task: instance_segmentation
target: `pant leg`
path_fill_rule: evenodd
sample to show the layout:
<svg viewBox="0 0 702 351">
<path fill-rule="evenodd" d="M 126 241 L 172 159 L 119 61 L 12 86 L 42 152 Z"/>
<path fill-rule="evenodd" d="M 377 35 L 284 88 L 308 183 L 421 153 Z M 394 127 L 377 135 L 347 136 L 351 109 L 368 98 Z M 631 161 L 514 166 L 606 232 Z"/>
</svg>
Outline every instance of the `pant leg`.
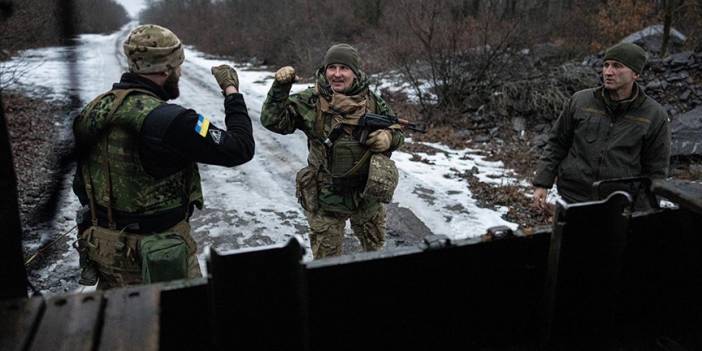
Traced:
<svg viewBox="0 0 702 351">
<path fill-rule="evenodd" d="M 313 255 L 315 259 L 326 257 L 337 256 L 341 255 L 345 224 L 347 216 L 339 214 L 334 214 L 321 211 L 314 213 L 305 210 L 305 212 L 310 230 L 310 238 Z"/>
<path fill-rule="evenodd" d="M 376 251 L 383 248 L 385 241 L 386 213 L 383 205 L 374 206 L 361 208 L 351 216 L 351 226 L 355 235 L 360 241 L 362 246 L 365 251 Z"/>
<path fill-rule="evenodd" d="M 197 255 L 193 254 L 188 257 L 187 262 L 188 268 L 188 272 L 187 278 L 190 279 L 202 277 L 202 274 Z"/>
</svg>

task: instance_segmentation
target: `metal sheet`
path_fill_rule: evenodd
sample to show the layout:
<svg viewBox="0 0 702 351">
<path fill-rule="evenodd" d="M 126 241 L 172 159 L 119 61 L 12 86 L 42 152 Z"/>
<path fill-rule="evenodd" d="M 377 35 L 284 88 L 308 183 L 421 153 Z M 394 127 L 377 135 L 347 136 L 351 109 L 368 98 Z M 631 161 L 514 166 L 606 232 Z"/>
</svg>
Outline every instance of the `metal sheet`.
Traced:
<svg viewBox="0 0 702 351">
<path fill-rule="evenodd" d="M 100 319 L 103 297 L 98 293 L 89 294 L 62 296 L 51 298 L 46 303 L 46 311 L 40 323 L 30 350 L 73 351 L 91 351 L 96 347 L 99 334 Z"/>
<path fill-rule="evenodd" d="M 44 308 L 44 300 L 40 297 L 28 299 L 15 299 L 0 301 L 0 334 L 0 351 L 16 351 L 25 350 L 33 338 L 36 327 L 42 315 Z"/>
<path fill-rule="evenodd" d="M 159 332 L 160 290 L 159 286 L 138 286 L 133 287 L 109 290 L 105 293 L 106 305 L 103 320 L 102 335 L 99 350 L 159 350 Z"/>
</svg>

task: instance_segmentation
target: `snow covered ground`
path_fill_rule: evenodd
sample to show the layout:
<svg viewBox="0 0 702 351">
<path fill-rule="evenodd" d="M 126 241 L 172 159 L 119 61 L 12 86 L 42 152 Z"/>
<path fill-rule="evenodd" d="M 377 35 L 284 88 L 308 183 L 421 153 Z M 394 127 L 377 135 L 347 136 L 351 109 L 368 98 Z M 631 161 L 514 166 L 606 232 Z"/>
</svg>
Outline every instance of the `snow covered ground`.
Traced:
<svg viewBox="0 0 702 351">
<path fill-rule="evenodd" d="M 211 246 L 226 250 L 282 243 L 297 235 L 308 248 L 305 218 L 294 196 L 295 172 L 304 166 L 307 154 L 305 137 L 301 132 L 285 136 L 272 133 L 262 127 L 259 118 L 261 108 L 273 78 L 273 72 L 257 70 L 246 66 L 237 66 L 244 96 L 254 125 L 256 155 L 252 161 L 240 167 L 228 168 L 200 165 L 206 205 L 203 211 L 197 211 L 192 220 L 194 235 L 200 246 L 199 257 L 204 268 L 205 248 Z M 478 207 L 473 199 L 467 182 L 454 175 L 467 170 L 478 170 L 477 177 L 485 182 L 505 184 L 518 181 L 509 177 L 501 162 L 486 161 L 476 150 L 453 150 L 440 144 L 429 144 L 440 151 L 433 155 L 419 154 L 426 162 L 413 161 L 410 153 L 396 152 L 392 155 L 400 171 L 400 183 L 394 197 L 399 206 L 410 209 L 432 232 L 458 239 L 481 235 L 491 226 L 504 224 L 516 229 L 516 225 L 500 218 L 508 209 L 491 210 Z M 135 25 L 134 21 L 112 35 L 82 35 L 75 49 L 78 86 L 72 86 L 66 58 L 70 56 L 67 48 L 50 48 L 24 51 L 9 64 L 23 63 L 31 67 L 13 88 L 44 98 L 64 99 L 70 93 L 79 95 L 82 104 L 109 89 L 127 67 L 121 51 L 121 44 L 129 31 Z M 174 102 L 196 110 L 211 119 L 214 124 L 223 127 L 224 109 L 220 90 L 210 72 L 210 66 L 231 62 L 213 58 L 188 48 L 181 83 L 181 97 Z M 49 293 L 77 288 L 77 254 L 66 244 L 56 248 L 62 250 L 59 261 L 35 271 L 30 279 Z M 70 179 L 65 179 L 55 218 L 40 226 L 35 240 L 25 242 L 25 252 L 32 253 L 59 234 L 69 230 L 74 224 L 75 213 L 79 205 L 70 188 Z M 292 88 L 296 91 L 304 89 L 306 85 L 297 85 Z M 66 121 L 64 128 L 69 131 L 70 121 Z M 308 249 L 307 259 L 311 259 Z"/>
</svg>

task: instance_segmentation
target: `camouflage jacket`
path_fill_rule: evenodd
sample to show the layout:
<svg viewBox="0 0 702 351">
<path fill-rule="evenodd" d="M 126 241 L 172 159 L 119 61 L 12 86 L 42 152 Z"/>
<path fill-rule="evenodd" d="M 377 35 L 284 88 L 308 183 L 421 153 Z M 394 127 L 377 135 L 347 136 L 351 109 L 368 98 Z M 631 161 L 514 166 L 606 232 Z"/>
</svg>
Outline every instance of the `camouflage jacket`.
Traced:
<svg viewBox="0 0 702 351">
<path fill-rule="evenodd" d="M 330 164 L 327 149 L 323 141 L 329 134 L 332 128 L 333 116 L 320 112 L 320 99 L 324 98 L 323 94 L 318 91 L 328 91 L 328 86 L 320 88 L 320 84 L 324 84 L 327 80 L 322 78 L 319 71 L 317 87 L 311 87 L 297 94 L 289 95 L 291 84 L 280 84 L 274 81 L 261 111 L 261 122 L 263 126 L 272 131 L 281 134 L 290 134 L 296 130 L 300 130 L 305 133 L 308 139 L 308 164 L 316 169 L 318 173 L 317 179 L 320 191 L 320 202 L 323 209 L 333 212 L 354 212 L 361 204 L 360 192 L 364 189 L 358 186 L 348 189 L 342 189 L 331 186 Z M 394 114 L 384 100 L 367 88 L 367 80 L 363 76 L 361 86 L 356 90 L 368 95 L 367 104 L 367 111 L 388 115 Z M 400 129 L 391 129 L 392 133 L 391 145 L 388 154 L 402 145 L 404 141 L 404 136 Z M 340 138 L 348 140 L 353 137 L 345 132 Z M 321 128 L 317 117 L 322 118 Z"/>
<path fill-rule="evenodd" d="M 85 107 L 74 123 L 74 132 L 77 147 L 81 150 L 80 177 L 87 196 L 94 195 L 95 203 L 102 214 L 110 206 L 117 217 L 123 217 L 132 214 L 147 216 L 157 215 L 173 211 L 180 213 L 180 221 L 186 217 L 187 205 L 193 203 L 202 208 L 203 199 L 198 169 L 193 162 L 188 167 L 164 177 L 154 177 L 145 170 L 142 163 L 140 149 L 140 134 L 146 117 L 155 109 L 165 103 L 161 98 L 146 90 L 113 90 L 96 98 Z M 186 192 L 186 184 L 190 184 L 190 189 Z M 110 111 L 114 109 L 112 116 L 108 119 Z"/>
<path fill-rule="evenodd" d="M 602 88 L 582 90 L 574 94 L 550 132 L 545 151 L 539 162 L 533 184 L 541 187 L 550 188 L 556 177 L 559 193 L 570 202 L 577 202 L 593 200 L 593 192 L 592 185 L 595 181 L 615 178 L 644 176 L 652 178 L 662 178 L 667 175 L 670 152 L 670 125 L 667 113 L 658 103 L 646 95 L 637 85 L 635 91 L 637 95 L 629 101 L 614 107 L 607 101 Z"/>
<path fill-rule="evenodd" d="M 73 188 L 83 206 L 89 203 L 89 187 L 92 180 L 97 204 L 97 216 L 100 222 L 104 222 L 108 196 L 105 180 L 105 159 L 109 159 L 110 172 L 113 184 L 112 207 L 117 223 L 139 223 L 141 229 L 134 232 L 159 232 L 159 228 L 167 229 L 183 219 L 186 211 L 191 212 L 194 206 L 201 207 L 203 202 L 196 162 L 232 167 L 247 162 L 253 157 L 255 148 L 251 123 L 242 94 L 228 94 L 224 100 L 226 130 L 221 129 L 193 110 L 165 102 L 171 97 L 162 87 L 137 74 L 125 73 L 119 82 L 113 85 L 113 90 L 93 100 L 74 121 L 74 132 L 79 162 Z M 130 91 L 121 104 L 115 103 L 115 97 L 125 91 Z M 105 119 L 111 108 L 116 107 L 115 113 L 109 121 Z M 184 188 L 189 181 L 192 186 L 187 193 Z M 109 136 L 109 143 L 105 149 L 105 136 Z M 125 187 L 115 192 L 115 186 Z M 188 176 L 187 170 L 192 170 L 192 176 Z"/>
</svg>

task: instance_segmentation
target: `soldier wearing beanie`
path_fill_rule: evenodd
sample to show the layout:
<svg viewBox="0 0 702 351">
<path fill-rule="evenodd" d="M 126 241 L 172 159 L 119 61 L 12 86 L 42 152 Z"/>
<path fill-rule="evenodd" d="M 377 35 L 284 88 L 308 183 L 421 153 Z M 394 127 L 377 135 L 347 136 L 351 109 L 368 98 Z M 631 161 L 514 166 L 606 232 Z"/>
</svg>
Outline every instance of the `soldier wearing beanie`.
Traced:
<svg viewBox="0 0 702 351">
<path fill-rule="evenodd" d="M 100 289 L 175 279 L 195 278 L 201 275 L 196 253 L 197 246 L 191 235 L 188 220 L 195 207 L 202 208 L 203 198 L 197 162 L 233 167 L 245 163 L 253 157 L 254 147 L 251 122 L 239 86 L 236 70 L 226 65 L 211 68 L 212 72 L 224 95 L 225 129 L 221 129 L 193 110 L 166 101 L 179 97 L 179 79 L 184 58 L 182 43 L 174 33 L 164 27 L 149 24 L 136 27 L 122 45 L 130 68 L 109 91 L 93 99 L 75 119 L 73 129 L 78 157 L 73 189 L 83 206 L 78 215 L 80 264 L 82 269 L 80 284 L 93 286 L 97 281 Z"/>
<path fill-rule="evenodd" d="M 568 203 L 588 201 L 606 197 L 611 192 L 621 190 L 629 192 L 636 203 L 636 209 L 644 209 L 648 207 L 638 190 L 638 185 L 621 183 L 599 189 L 600 193 L 594 194 L 593 182 L 609 179 L 631 177 L 666 178 L 669 166 L 670 148 L 670 119 L 663 107 L 644 92 L 636 82 L 643 70 L 646 62 L 646 52 L 640 47 L 631 43 L 620 43 L 606 50 L 603 61 L 602 74 L 602 86 L 577 92 L 571 97 L 552 129 L 532 183 L 535 187 L 534 194 L 534 206 L 544 209 L 548 190 L 556 182 L 559 195 Z"/>
<path fill-rule="evenodd" d="M 280 134 L 291 134 L 298 128 L 308 136 L 308 166 L 299 171 L 296 178 L 297 196 L 308 220 L 313 257 L 318 258 L 340 255 L 346 222 L 350 219 L 352 229 L 365 251 L 381 250 L 385 240 L 385 209 L 380 201 L 370 196 L 365 196 L 364 189 L 368 182 L 368 175 L 373 171 L 380 154 L 390 157 L 392 151 L 402 145 L 404 137 L 398 125 L 370 133 L 365 144 L 359 141 L 356 124 L 367 111 L 392 116 L 392 110 L 379 96 L 369 90 L 367 77 L 361 67 L 361 59 L 357 49 L 347 44 L 337 44 L 330 47 L 324 57 L 321 67 L 317 70 L 315 86 L 293 95 L 289 94 L 292 85 L 297 79 L 294 68 L 287 66 L 278 70 L 261 112 L 261 122 L 267 129 Z"/>
</svg>

